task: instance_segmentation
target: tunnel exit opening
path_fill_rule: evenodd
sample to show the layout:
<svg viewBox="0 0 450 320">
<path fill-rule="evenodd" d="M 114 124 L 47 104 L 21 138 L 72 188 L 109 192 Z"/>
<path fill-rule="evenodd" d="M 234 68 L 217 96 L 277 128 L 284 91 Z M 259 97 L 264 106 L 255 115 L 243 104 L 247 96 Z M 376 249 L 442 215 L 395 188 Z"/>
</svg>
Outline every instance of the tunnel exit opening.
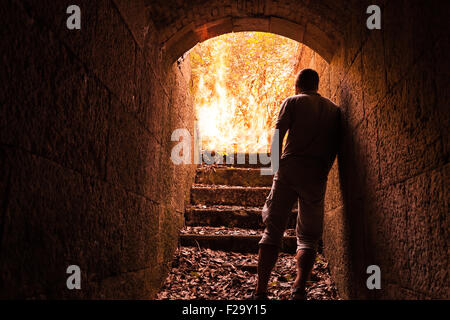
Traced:
<svg viewBox="0 0 450 320">
<path fill-rule="evenodd" d="M 222 298 L 233 298 L 242 299 L 252 291 L 256 282 L 257 256 L 255 255 L 264 227 L 261 217 L 261 209 L 271 189 L 273 174 L 265 175 L 262 166 L 270 165 L 271 138 L 275 130 L 275 125 L 283 100 L 295 94 L 295 77 L 300 70 L 307 67 L 317 69 L 321 77 L 319 92 L 325 96 L 329 96 L 329 67 L 327 62 L 313 50 L 297 41 L 271 33 L 255 32 L 238 32 L 221 35 L 198 44 L 182 57 L 191 63 L 190 91 L 193 97 L 196 126 L 194 137 L 198 134 L 202 162 L 198 165 L 194 184 L 191 189 L 191 197 L 185 211 L 185 227 L 181 230 L 180 245 L 175 257 L 176 269 L 169 276 L 158 298 L 200 298 L 213 299 L 218 297 L 221 291 L 217 284 L 227 287 L 227 282 L 235 283 Z M 280 260 L 284 266 L 277 266 L 271 285 L 276 299 L 288 299 L 290 294 L 290 281 L 295 278 L 296 270 L 292 254 L 296 251 L 295 219 L 298 208 L 295 204 L 283 240 L 283 250 Z M 321 254 L 317 261 L 308 290 L 311 298 L 328 299 L 338 299 L 337 290 L 325 265 L 325 259 Z M 235 274 L 221 271 L 222 265 L 210 261 L 221 261 L 225 264 L 239 269 L 248 280 L 243 284 Z M 190 281 L 197 281 L 200 277 L 204 279 L 194 292 L 179 291 L 180 282 L 187 281 L 182 287 L 188 286 Z M 173 281 L 179 271 L 189 275 L 182 280 Z M 208 285 L 217 273 L 222 273 L 216 285 Z M 325 285 L 325 294 L 317 294 L 317 289 Z M 240 288 L 234 288 L 238 281 L 244 292 L 238 292 Z M 186 264 L 186 256 L 190 262 Z"/>
<path fill-rule="evenodd" d="M 239 32 L 227 34 L 211 39 L 199 44 L 189 51 L 192 70 L 192 77 L 191 88 L 194 98 L 194 108 L 202 146 L 205 150 L 226 153 L 253 153 L 270 152 L 270 144 L 280 105 L 285 98 L 294 94 L 294 80 L 296 69 L 298 65 L 296 58 L 302 48 L 298 42 L 287 38 L 268 33 L 254 32 Z"/>
</svg>

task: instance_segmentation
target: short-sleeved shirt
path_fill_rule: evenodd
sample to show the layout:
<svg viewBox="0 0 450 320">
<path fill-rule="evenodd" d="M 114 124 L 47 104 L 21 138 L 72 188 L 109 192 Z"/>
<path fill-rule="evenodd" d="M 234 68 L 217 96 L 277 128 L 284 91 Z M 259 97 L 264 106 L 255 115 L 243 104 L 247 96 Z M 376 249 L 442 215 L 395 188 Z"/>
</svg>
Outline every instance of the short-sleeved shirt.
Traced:
<svg viewBox="0 0 450 320">
<path fill-rule="evenodd" d="M 299 157 L 300 158 L 304 157 L 315 158 L 324 162 L 326 166 L 331 167 L 337 152 L 339 140 L 340 114 L 340 109 L 334 103 L 315 92 L 305 92 L 288 98 L 283 102 L 276 125 L 276 128 L 283 132 L 288 131 L 288 135 L 284 149 L 281 158 Z"/>
</svg>

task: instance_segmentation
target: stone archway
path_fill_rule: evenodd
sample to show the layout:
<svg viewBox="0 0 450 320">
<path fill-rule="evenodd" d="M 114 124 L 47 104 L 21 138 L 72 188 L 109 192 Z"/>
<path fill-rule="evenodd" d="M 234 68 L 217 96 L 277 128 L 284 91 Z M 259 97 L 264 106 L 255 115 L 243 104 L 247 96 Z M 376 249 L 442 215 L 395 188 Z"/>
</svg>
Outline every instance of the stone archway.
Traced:
<svg viewBox="0 0 450 320">
<path fill-rule="evenodd" d="M 0 6 L 0 12 L 5 21 L 3 38 L 9 45 L 3 47 L 1 99 L 6 107 L 1 109 L 0 144 L 0 224 L 1 228 L 0 297 L 13 298 L 152 298 L 164 277 L 177 243 L 184 205 L 192 179 L 192 167 L 174 166 L 170 161 L 170 133 L 177 128 L 192 128 L 192 105 L 188 92 L 189 67 L 185 64 L 172 63 L 196 43 L 225 32 L 251 30 L 272 32 L 298 40 L 319 53 L 328 63 L 329 97 L 343 109 L 343 135 L 339 166 L 334 167 L 328 190 L 324 240 L 332 273 L 344 298 L 448 298 L 448 187 L 449 165 L 448 58 L 448 3 L 417 1 L 379 1 L 382 13 L 382 30 L 367 30 L 365 22 L 367 6 L 373 1 L 283 0 L 192 0 L 125 0 L 79 1 L 83 19 L 80 33 L 67 29 L 65 12 L 71 1 L 48 1 L 6 0 Z M 87 274 L 81 291 L 67 291 L 65 269 L 74 262 Z M 383 290 L 369 291 L 365 284 L 367 267 L 374 264 L 381 268 Z"/>
<path fill-rule="evenodd" d="M 135 30 L 139 38 L 143 38 L 149 29 L 147 24 L 150 19 L 152 26 L 158 33 L 157 40 L 161 49 L 167 54 L 167 58 L 171 63 L 191 48 L 197 43 L 225 33 L 244 31 L 254 31 L 269 32 L 284 36 L 300 42 L 308 46 L 321 55 L 329 63 L 339 46 L 345 33 L 345 25 L 352 20 L 352 14 L 357 12 L 358 6 L 352 5 L 345 1 L 335 1 L 331 3 L 308 1 L 251 0 L 210 1 L 207 6 L 201 1 L 177 2 L 153 1 L 147 2 L 139 1 L 133 5 L 117 0 L 118 5 L 126 12 L 135 12 L 141 15 L 141 22 L 129 21 L 136 26 Z M 125 17 L 131 15 L 125 13 Z"/>
<path fill-rule="evenodd" d="M 172 61 L 183 54 L 196 44 L 216 36 L 231 32 L 250 31 L 254 31 L 269 32 L 287 37 L 307 45 L 320 54 L 325 60 L 330 61 L 339 45 L 337 39 L 328 35 L 323 31 L 312 24 L 303 25 L 286 19 L 271 16 L 258 18 L 251 17 L 237 18 L 232 17 L 228 18 L 223 18 L 205 23 L 197 27 L 193 24 L 189 24 L 185 26 L 179 31 L 166 40 L 162 40 L 161 47 L 167 52 L 169 61 Z M 210 10 L 219 10 L 216 6 Z"/>
</svg>

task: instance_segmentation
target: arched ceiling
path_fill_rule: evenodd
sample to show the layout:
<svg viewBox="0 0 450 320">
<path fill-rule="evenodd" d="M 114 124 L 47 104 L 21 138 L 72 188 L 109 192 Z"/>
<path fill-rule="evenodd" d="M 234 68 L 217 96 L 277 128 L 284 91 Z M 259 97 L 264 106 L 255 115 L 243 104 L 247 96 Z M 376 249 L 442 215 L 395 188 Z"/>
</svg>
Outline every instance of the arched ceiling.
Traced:
<svg viewBox="0 0 450 320">
<path fill-rule="evenodd" d="M 135 0 L 132 5 L 124 0 L 114 1 L 123 9 L 145 18 L 147 24 L 152 24 L 157 33 L 157 38 L 168 61 L 173 62 L 198 43 L 219 35 L 231 32 L 246 31 L 257 31 L 270 32 L 291 38 L 308 46 L 321 55 L 329 63 L 341 42 L 345 25 L 349 20 L 350 15 L 354 12 L 351 0 L 203 0 Z M 130 20 L 137 20 L 127 14 Z"/>
</svg>

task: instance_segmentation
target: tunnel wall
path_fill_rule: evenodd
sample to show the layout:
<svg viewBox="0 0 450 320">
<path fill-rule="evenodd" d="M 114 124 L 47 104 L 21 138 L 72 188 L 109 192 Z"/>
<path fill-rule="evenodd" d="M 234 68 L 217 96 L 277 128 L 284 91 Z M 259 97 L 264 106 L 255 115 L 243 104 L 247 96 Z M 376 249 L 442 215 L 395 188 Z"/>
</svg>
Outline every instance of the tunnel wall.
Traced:
<svg viewBox="0 0 450 320">
<path fill-rule="evenodd" d="M 349 21 L 342 45 L 330 62 L 330 77 L 331 97 L 342 109 L 342 141 L 338 160 L 339 184 L 334 173 L 329 185 L 332 194 L 333 186 L 340 185 L 342 196 L 336 209 L 327 213 L 325 220 L 325 253 L 329 259 L 332 272 L 344 297 L 360 298 L 413 299 L 449 298 L 448 277 L 448 215 L 449 147 L 448 77 L 443 70 L 448 70 L 448 59 L 444 58 L 449 42 L 444 30 L 448 30 L 441 2 L 409 1 L 388 1 L 382 8 L 382 29 L 370 31 L 365 27 L 365 15 L 356 15 Z M 379 265 L 381 272 L 381 290 L 368 290 L 366 284 L 367 275 L 366 268 L 370 265 Z M 359 12 L 364 13 L 363 3 Z"/>
<path fill-rule="evenodd" d="M 327 189 L 324 228 L 324 253 L 330 264 L 330 270 L 342 296 L 347 298 L 424 299 L 449 297 L 448 276 L 448 219 L 449 143 L 448 139 L 449 117 L 447 85 L 448 77 L 443 70 L 448 70 L 448 61 L 444 57 L 449 42 L 444 30 L 448 30 L 440 2 L 428 3 L 422 1 L 395 1 L 382 6 L 382 30 L 369 31 L 365 26 L 364 3 L 353 5 L 362 15 L 354 15 L 347 24 L 342 43 L 329 65 L 312 50 L 304 50 L 299 56 L 299 66 L 315 68 L 321 76 L 320 93 L 341 106 L 343 134 L 338 159 L 330 173 Z M 368 265 L 379 265 L 381 272 L 381 290 L 368 290 L 366 285 Z"/>
<path fill-rule="evenodd" d="M 76 2 L 82 9 L 82 31 L 69 31 L 66 27 L 68 1 L 21 1 L 7 0 L 0 3 L 0 13 L 4 22 L 1 31 L 1 67 L 2 71 L 0 131 L 0 230 L 1 234 L 0 269 L 0 298 L 152 298 L 164 279 L 177 244 L 178 230 L 183 223 L 184 206 L 193 177 L 194 167 L 186 165 L 174 166 L 170 160 L 171 143 L 170 134 L 176 128 L 189 128 L 192 134 L 193 116 L 192 101 L 188 88 L 190 69 L 188 59 L 162 69 L 153 36 L 158 33 L 151 29 L 147 38 L 138 38 L 131 31 L 118 6 L 107 0 Z M 81 290 L 68 290 L 66 286 L 66 268 L 73 264 L 81 268 Z"/>
</svg>

